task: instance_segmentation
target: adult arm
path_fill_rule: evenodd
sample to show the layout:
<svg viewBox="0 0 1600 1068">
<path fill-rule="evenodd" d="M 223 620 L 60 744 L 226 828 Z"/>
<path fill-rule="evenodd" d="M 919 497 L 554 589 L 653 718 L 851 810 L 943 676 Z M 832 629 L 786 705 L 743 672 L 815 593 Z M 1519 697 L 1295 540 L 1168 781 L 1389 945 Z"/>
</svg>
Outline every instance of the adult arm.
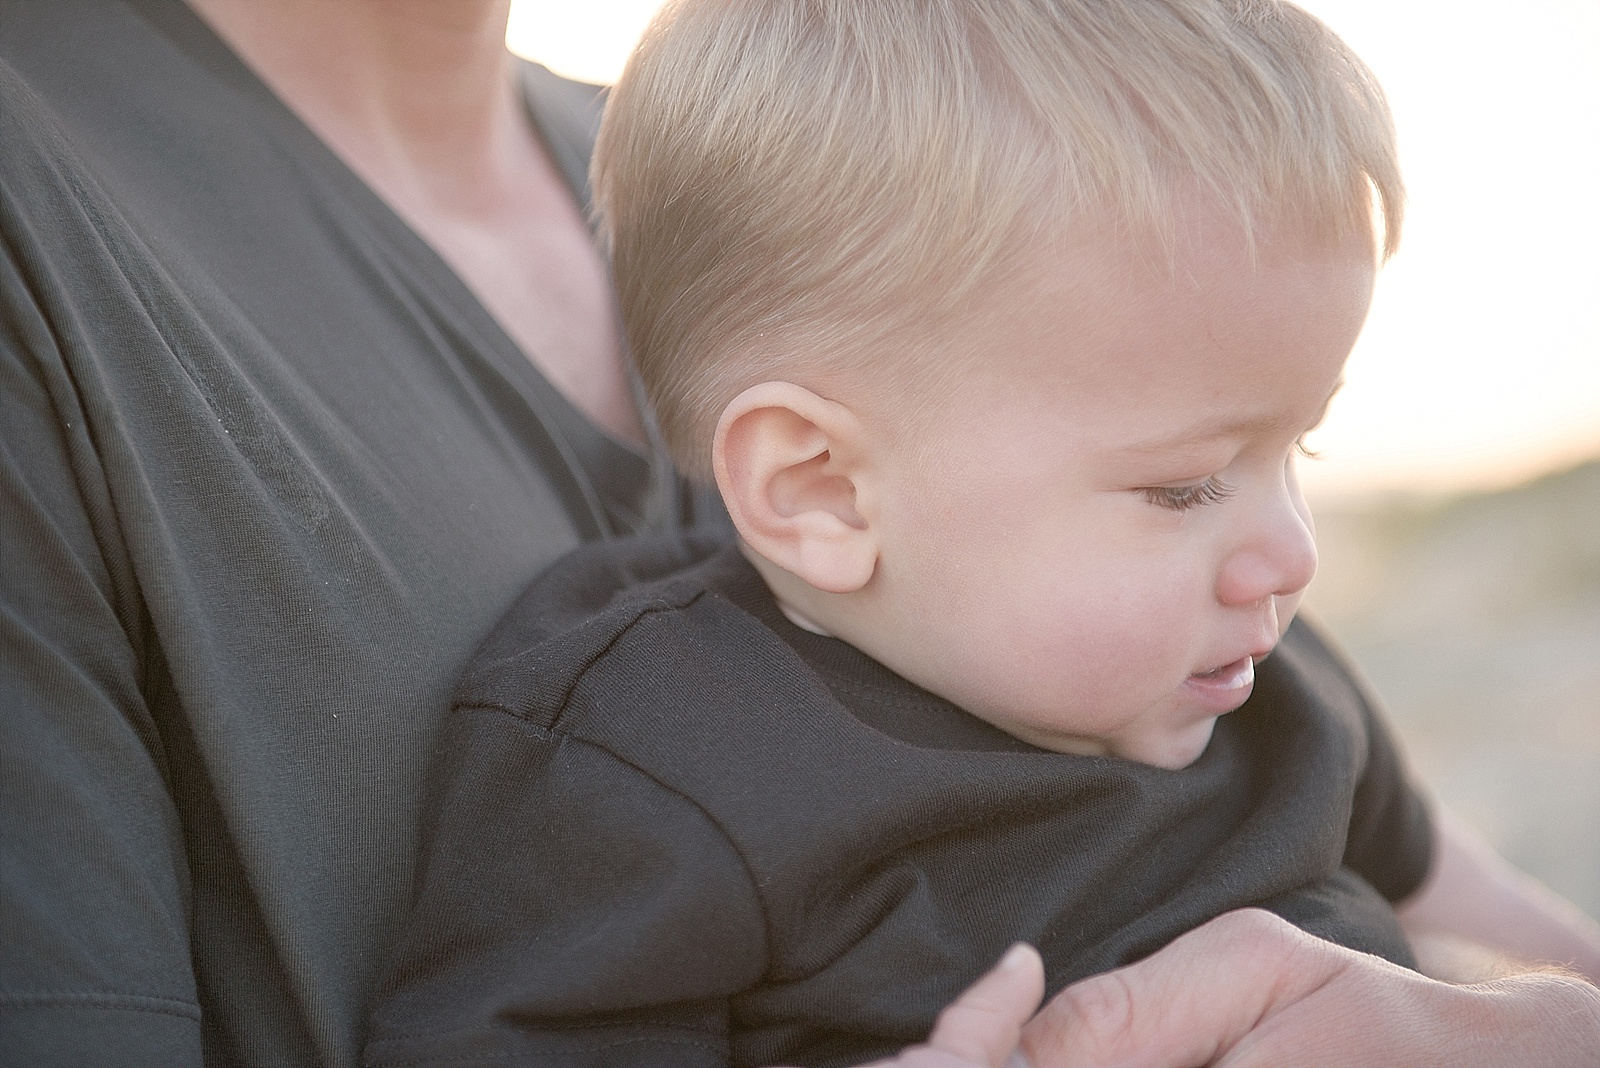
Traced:
<svg viewBox="0 0 1600 1068">
<path fill-rule="evenodd" d="M 1317 636 L 1326 652 L 1325 664 L 1333 669 L 1320 680 L 1320 693 L 1354 685 L 1360 702 L 1368 743 L 1365 766 L 1354 800 L 1345 862 L 1393 902 L 1426 974 L 1463 983 L 1488 978 L 1510 961 L 1556 963 L 1571 967 L 1593 981 L 1600 978 L 1600 926 L 1544 886 L 1515 869 L 1448 812 L 1428 804 L 1410 782 L 1392 732 L 1352 668 Z"/>
<path fill-rule="evenodd" d="M 1026 1028 L 1021 1045 L 1035 1068 L 1186 1068 L 1193 1065 L 1252 1068 L 1291 1064 L 1304 1068 L 1365 1067 L 1374 1065 L 1445 1066 L 1452 1068 L 1574 1068 L 1600 1065 L 1600 990 L 1576 977 L 1551 973 L 1527 973 L 1477 985 L 1453 986 L 1316 938 L 1261 910 L 1243 910 L 1223 915 L 1136 964 L 1080 982 L 1059 993 Z"/>
<path fill-rule="evenodd" d="M 161 668 L 140 637 L 144 611 L 80 400 L 80 382 L 67 370 L 61 349 L 77 341 L 58 277 L 33 226 L 43 207 L 30 216 L 17 191 L 52 186 L 48 160 L 27 150 L 38 129 L 26 90 L 0 67 L 0 252 L 0 812 L 0 1063 L 11 1065 L 197 1065 L 201 1063 L 200 1014 L 191 964 L 188 871 L 176 807 L 168 791 L 164 747 L 145 695 L 145 682 Z M 46 206 L 66 221 L 78 205 L 64 201 Z"/>
<path fill-rule="evenodd" d="M 1397 912 L 1416 950 L 1424 971 L 1437 978 L 1464 981 L 1487 978 L 1511 962 L 1555 964 L 1568 967 L 1593 982 L 1600 982 L 1600 925 L 1539 882 L 1514 868 L 1459 820 L 1442 810 L 1435 813 L 1435 851 L 1429 874 L 1417 892 L 1397 905 Z"/>
</svg>

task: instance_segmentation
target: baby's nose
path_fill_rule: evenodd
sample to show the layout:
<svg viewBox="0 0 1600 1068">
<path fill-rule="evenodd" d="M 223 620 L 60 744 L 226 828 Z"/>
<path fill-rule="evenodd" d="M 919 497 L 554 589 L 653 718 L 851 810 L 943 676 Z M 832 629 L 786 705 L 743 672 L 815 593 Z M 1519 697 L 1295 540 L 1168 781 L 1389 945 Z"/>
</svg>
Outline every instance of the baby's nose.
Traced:
<svg viewBox="0 0 1600 1068">
<path fill-rule="evenodd" d="M 1251 605 L 1273 597 L 1285 597 L 1298 594 L 1309 584 L 1316 571 L 1317 553 L 1309 519 L 1295 500 L 1279 501 L 1253 526 L 1226 560 L 1218 577 L 1217 596 L 1222 603 L 1230 605 Z"/>
</svg>

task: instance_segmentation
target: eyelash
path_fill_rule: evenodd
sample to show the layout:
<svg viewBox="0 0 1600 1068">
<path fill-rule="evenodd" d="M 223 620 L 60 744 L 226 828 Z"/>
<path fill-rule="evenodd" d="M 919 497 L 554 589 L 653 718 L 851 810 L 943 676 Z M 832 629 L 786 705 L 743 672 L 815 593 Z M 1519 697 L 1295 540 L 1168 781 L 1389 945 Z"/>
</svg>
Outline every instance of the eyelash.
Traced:
<svg viewBox="0 0 1600 1068">
<path fill-rule="evenodd" d="M 1149 503 L 1169 510 L 1181 512 L 1193 508 L 1225 501 L 1235 494 L 1235 489 L 1214 476 L 1198 484 L 1178 487 L 1147 487 L 1140 490 Z"/>
<path fill-rule="evenodd" d="M 1140 490 L 1149 503 L 1168 510 L 1182 512 L 1193 508 L 1222 502 L 1234 496 L 1236 492 L 1235 488 L 1213 476 L 1195 485 L 1172 487 L 1147 487 Z M 1308 448 L 1303 436 L 1293 443 L 1296 454 L 1307 459 L 1319 459 L 1321 454 Z"/>
</svg>

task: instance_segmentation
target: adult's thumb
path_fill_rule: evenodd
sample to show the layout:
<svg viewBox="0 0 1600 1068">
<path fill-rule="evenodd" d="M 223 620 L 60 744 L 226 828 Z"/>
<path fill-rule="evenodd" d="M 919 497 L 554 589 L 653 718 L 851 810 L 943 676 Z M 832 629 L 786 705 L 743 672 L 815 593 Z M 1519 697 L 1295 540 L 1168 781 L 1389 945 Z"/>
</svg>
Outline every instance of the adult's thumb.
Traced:
<svg viewBox="0 0 1600 1068">
<path fill-rule="evenodd" d="M 1053 998 L 1026 1028 L 1020 1045 L 1034 1064 L 1091 1068 L 1169 1068 L 1173 1065 L 1211 1064 L 1274 1010 L 1301 997 L 1325 977 L 1330 962 L 1312 948 L 1321 943 L 1267 912 L 1251 909 L 1226 914 L 1182 936 L 1144 961 L 1070 985 Z"/>
<path fill-rule="evenodd" d="M 1018 942 L 990 970 L 941 1013 L 926 1045 L 972 1064 L 995 1068 L 1004 1068 L 1013 1058 L 1025 1025 L 1041 1003 L 1044 987 L 1043 965 L 1038 953 L 1030 946 Z"/>
</svg>

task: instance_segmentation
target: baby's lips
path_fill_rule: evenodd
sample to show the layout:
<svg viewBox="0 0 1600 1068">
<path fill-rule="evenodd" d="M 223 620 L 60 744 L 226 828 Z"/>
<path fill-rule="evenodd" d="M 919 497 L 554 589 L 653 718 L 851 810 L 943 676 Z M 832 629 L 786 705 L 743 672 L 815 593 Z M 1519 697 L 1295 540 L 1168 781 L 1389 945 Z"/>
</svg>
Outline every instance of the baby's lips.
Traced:
<svg viewBox="0 0 1600 1068">
<path fill-rule="evenodd" d="M 1251 656 L 1245 656 L 1227 664 L 1222 665 L 1204 672 L 1195 673 L 1191 678 L 1210 680 L 1244 677 L 1248 679 L 1253 677 L 1253 666 L 1255 658 Z M 1237 681 L 1233 684 L 1238 685 Z"/>
<path fill-rule="evenodd" d="M 1248 696 L 1254 684 L 1254 658 L 1248 655 L 1220 667 L 1192 675 L 1185 681 L 1185 688 L 1200 701 L 1205 710 L 1219 715 L 1236 709 Z"/>
</svg>

